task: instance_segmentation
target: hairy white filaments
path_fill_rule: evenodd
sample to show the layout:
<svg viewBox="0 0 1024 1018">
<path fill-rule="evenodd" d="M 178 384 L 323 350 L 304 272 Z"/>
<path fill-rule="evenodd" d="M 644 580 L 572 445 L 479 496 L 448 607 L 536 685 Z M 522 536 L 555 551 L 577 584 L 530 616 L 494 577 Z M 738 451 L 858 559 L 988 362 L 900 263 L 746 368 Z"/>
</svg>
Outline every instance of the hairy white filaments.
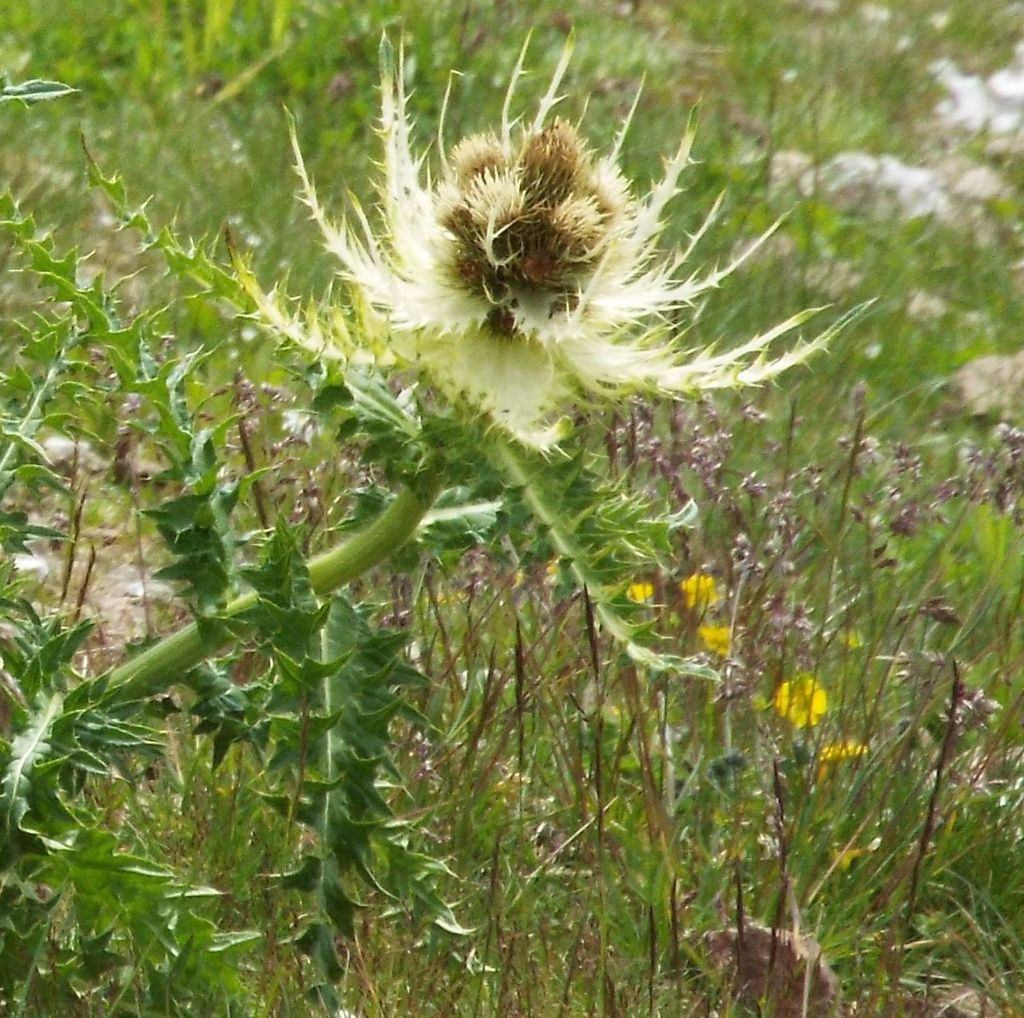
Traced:
<svg viewBox="0 0 1024 1018">
<path fill-rule="evenodd" d="M 525 47 L 510 81 L 499 132 L 470 136 L 442 155 L 436 183 L 425 170 L 426 155 L 413 153 L 400 59 L 397 69 L 384 43 L 380 133 L 384 147 L 377 223 L 353 200 L 353 217 L 338 227 L 326 217 L 295 146 L 304 197 L 351 290 L 360 319 L 358 328 L 342 330 L 291 317 L 271 295 L 254 293 L 267 323 L 321 355 L 365 356 L 416 368 L 449 400 L 526 443 L 545 448 L 559 439 L 558 417 L 574 399 L 586 396 L 606 398 L 641 391 L 678 395 L 763 382 L 802 361 L 824 345 L 834 329 L 769 360 L 767 346 L 815 313 L 808 310 L 730 350 L 680 348 L 679 313 L 736 269 L 768 236 L 763 236 L 732 263 L 703 275 L 679 275 L 718 210 L 717 202 L 685 250 L 665 256 L 657 246 L 666 206 L 678 192 L 678 178 L 688 163 L 693 134 L 688 131 L 657 184 L 642 199 L 634 196 L 617 163 L 629 117 L 610 154 L 593 153 L 574 122 L 552 115 L 572 50 L 567 46 L 533 120 L 511 120 L 515 88 L 523 72 Z"/>
</svg>

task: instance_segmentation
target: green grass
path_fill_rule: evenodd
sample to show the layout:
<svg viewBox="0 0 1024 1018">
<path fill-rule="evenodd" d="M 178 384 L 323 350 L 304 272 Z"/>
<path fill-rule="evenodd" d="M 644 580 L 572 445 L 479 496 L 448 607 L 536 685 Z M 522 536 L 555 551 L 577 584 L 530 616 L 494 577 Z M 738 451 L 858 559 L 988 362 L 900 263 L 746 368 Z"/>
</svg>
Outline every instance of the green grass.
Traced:
<svg viewBox="0 0 1024 1018">
<path fill-rule="evenodd" d="M 1014 196 L 990 208 L 984 240 L 955 225 L 882 219 L 767 187 L 774 155 L 799 149 L 820 162 L 851 148 L 925 163 L 951 142 L 930 115 L 940 93 L 927 68 L 942 55 L 986 73 L 1007 63 L 1016 34 L 1011 16 L 970 3 L 894 5 L 889 24 L 867 24 L 857 3 L 818 15 L 806 4 L 642 2 L 628 17 L 616 5 L 219 2 L 84 4 L 16 3 L 0 33 L 0 65 L 12 78 L 49 77 L 81 88 L 79 96 L 31 109 L 5 108 L 0 173 L 62 249 L 76 244 L 113 278 L 141 270 L 123 286 L 130 301 L 172 300 L 176 288 L 129 234 L 114 234 L 104 201 L 88 190 L 80 138 L 105 171 L 120 173 L 135 198 L 153 194 L 149 217 L 197 238 L 230 231 L 265 281 L 287 273 L 292 294 L 321 293 L 333 271 L 296 198 L 284 109 L 291 112 L 323 200 L 340 211 L 349 192 L 371 199 L 379 34 L 404 35 L 419 138 L 433 138 L 450 69 L 458 68 L 447 118 L 450 139 L 493 123 L 523 38 L 533 29 L 524 94 L 538 95 L 573 23 L 578 47 L 565 90 L 598 148 L 609 140 L 645 79 L 623 162 L 641 184 L 656 176 L 699 101 L 697 147 L 667 240 L 680 242 L 724 188 L 724 214 L 701 250 L 709 265 L 786 212 L 782 247 L 747 267 L 710 298 L 689 341 L 741 339 L 809 305 L 878 302 L 822 356 L 769 389 L 678 408 L 625 405 L 590 425 L 594 454 L 639 494 L 679 510 L 688 496 L 701 508 L 697 528 L 679 532 L 642 611 L 676 654 L 701 653 L 700 625 L 731 625 L 733 648 L 720 685 L 623 666 L 607 638 L 589 632 L 585 604 L 566 577 L 550 574 L 542 540 L 514 559 L 503 545 L 431 561 L 404 580 L 379 570 L 356 593 L 408 631 L 429 687 L 406 694 L 423 720 L 394 722 L 399 774 L 392 779 L 394 810 L 415 822 L 415 845 L 449 867 L 439 889 L 469 932 L 457 937 L 418 925 L 401 905 L 368 893 L 352 937 L 340 943 L 342 1000 L 357 1015 L 746 1015 L 711 960 L 705 934 L 741 921 L 801 929 L 819 941 L 857 1015 L 912 1014 L 909 1002 L 955 983 L 982 989 L 1009 1015 L 1024 1012 L 1024 882 L 1019 859 L 1024 801 L 1022 457 L 1019 446 L 963 412 L 947 389 L 952 371 L 976 355 L 1019 349 L 1021 174 L 1006 165 Z M 264 809 L 265 762 L 241 744 L 215 769 L 209 743 L 172 712 L 165 755 L 139 784 L 93 777 L 83 792 L 128 845 L 222 895 L 195 908 L 220 929 L 260 933 L 237 951 L 237 984 L 208 991 L 209 1014 L 297 1016 L 326 1013 L 305 999 L 313 968 L 290 940 L 308 906 L 301 893 L 275 891 L 269 877 L 295 863 L 300 838 L 293 823 Z M 282 366 L 268 343 L 242 339 L 244 326 L 202 304 L 177 302 L 165 317 L 168 349 L 210 351 L 192 385 L 216 396 L 210 411 L 243 404 L 269 515 L 293 521 L 313 548 L 340 515 L 353 470 L 329 433 L 289 443 L 281 411 L 307 409 L 299 356 Z M 131 1012 L 137 988 L 129 965 L 93 971 L 73 928 L 54 918 L 47 970 L 29 986 L 25 1015 L 107 1015 L 114 984 Z M 126 531 L 107 544 L 128 562 L 133 501 L 155 506 L 167 492 L 113 488 L 104 472 L 74 479 L 87 498 L 80 545 L 101 543 L 103 527 Z M 771 708 L 775 688 L 801 671 L 815 674 L 829 694 L 820 725 L 800 730 Z M 0 276 L 0 339 L 12 353 L 39 295 L 27 276 Z M 112 398 L 80 410 L 100 455 L 112 461 L 126 413 Z M 724 598 L 703 617 L 684 603 L 678 582 L 699 569 L 715 574 Z M 948 309 L 924 322 L 906 312 L 915 291 L 942 296 Z M 863 756 L 821 767 L 821 748 L 848 739 L 868 747 Z M 837 260 L 853 263 L 860 279 L 837 294 L 827 288 Z M 951 736 L 946 715 L 956 674 L 964 726 Z M 928 19 L 948 8 L 950 21 L 941 31 Z M 65 609 L 82 581 L 83 549 Z M 253 498 L 240 511 L 258 529 Z M 18 261 L 0 246 L 0 267 Z"/>
</svg>

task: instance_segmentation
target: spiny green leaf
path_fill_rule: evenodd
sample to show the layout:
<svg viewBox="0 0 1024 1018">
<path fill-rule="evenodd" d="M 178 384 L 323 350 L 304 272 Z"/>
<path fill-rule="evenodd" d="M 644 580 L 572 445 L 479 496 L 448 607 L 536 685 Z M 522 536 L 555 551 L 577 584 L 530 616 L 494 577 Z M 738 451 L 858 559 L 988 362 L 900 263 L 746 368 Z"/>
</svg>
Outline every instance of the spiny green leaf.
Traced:
<svg viewBox="0 0 1024 1018">
<path fill-rule="evenodd" d="M 0 88 L 0 103 L 11 101 L 18 101 L 26 103 L 46 101 L 78 93 L 77 89 L 59 82 L 39 79 L 30 79 L 16 84 L 10 83 L 4 83 Z"/>
<path fill-rule="evenodd" d="M 60 715 L 63 704 L 63 696 L 54 692 L 30 716 L 26 725 L 12 740 L 9 759 L 5 764 L 3 777 L 0 781 L 0 822 L 7 838 L 11 838 L 31 806 L 33 768 L 50 753 L 50 743 L 53 724 Z"/>
<path fill-rule="evenodd" d="M 542 455 L 517 447 L 501 437 L 492 437 L 490 447 L 493 460 L 550 541 L 558 555 L 565 559 L 581 587 L 587 591 L 600 624 L 632 662 L 653 671 L 678 671 L 684 664 L 678 657 L 661 654 L 645 642 L 646 626 L 635 621 L 636 607 L 622 594 L 638 568 L 649 568 L 671 552 L 669 537 L 678 521 L 649 514 L 648 507 L 596 478 L 585 468 L 582 457 L 545 459 Z"/>
<path fill-rule="evenodd" d="M 146 203 L 134 207 L 130 202 L 126 188 L 118 176 L 106 176 L 91 155 L 87 152 L 89 183 L 104 192 L 112 203 L 122 226 L 141 234 L 147 247 L 159 251 L 172 274 L 178 278 L 188 278 L 200 283 L 207 294 L 224 299 L 240 310 L 251 311 L 252 304 L 236 276 L 217 263 L 210 252 L 190 242 L 182 242 L 171 227 L 165 226 L 157 231 L 150 222 L 145 211 Z"/>
<path fill-rule="evenodd" d="M 257 931 L 249 931 L 223 932 L 214 934 L 208 951 L 214 954 L 238 954 L 239 948 L 262 941 L 262 934 Z"/>
</svg>

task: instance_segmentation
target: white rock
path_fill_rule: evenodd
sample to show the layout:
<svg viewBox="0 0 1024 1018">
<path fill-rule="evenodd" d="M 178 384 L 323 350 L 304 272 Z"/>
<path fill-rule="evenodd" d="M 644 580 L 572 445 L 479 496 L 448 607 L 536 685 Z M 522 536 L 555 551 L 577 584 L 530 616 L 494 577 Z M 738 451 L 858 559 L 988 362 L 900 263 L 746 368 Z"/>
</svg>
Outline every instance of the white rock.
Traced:
<svg viewBox="0 0 1024 1018">
<path fill-rule="evenodd" d="M 963 74 L 951 60 L 940 60 L 932 65 L 932 72 L 950 94 L 936 106 L 937 115 L 947 124 L 973 132 L 987 130 L 995 134 L 1009 134 L 1021 130 L 1024 125 L 1024 41 L 1017 44 L 1013 58 L 1008 66 L 984 78 L 979 75 Z"/>
<path fill-rule="evenodd" d="M 889 154 L 875 155 L 861 151 L 842 152 L 815 169 L 811 157 L 803 153 L 782 151 L 773 159 L 772 182 L 774 187 L 795 186 L 805 197 L 820 192 L 840 208 L 860 211 L 879 217 L 894 216 L 905 219 L 933 216 L 944 223 L 966 226 L 982 237 L 984 203 L 1013 195 L 1013 188 L 991 167 L 961 156 L 949 156 L 933 166 L 912 166 Z"/>
<path fill-rule="evenodd" d="M 865 207 L 877 214 L 898 214 L 906 218 L 934 215 L 947 219 L 952 211 L 950 198 L 934 170 L 911 166 L 892 156 L 874 156 L 864 152 L 845 152 L 836 156 L 821 168 L 820 177 L 830 197 L 842 207 L 849 208 Z"/>
<path fill-rule="evenodd" d="M 973 414 L 1016 414 L 1024 404 L 1024 351 L 1013 355 L 988 355 L 975 358 L 962 366 L 955 372 L 953 379 L 959 400 L 965 410 Z"/>
<path fill-rule="evenodd" d="M 803 193 L 808 193 L 812 190 L 814 162 L 809 154 L 793 150 L 781 150 L 774 154 L 771 161 L 771 187 L 776 188 L 795 186 Z"/>
<path fill-rule="evenodd" d="M 40 444 L 46 454 L 51 466 L 58 470 L 69 471 L 76 462 L 80 468 L 90 471 L 99 471 L 105 468 L 105 462 L 95 451 L 90 443 L 83 439 L 75 439 L 59 433 L 53 433 L 41 439 Z"/>
<path fill-rule="evenodd" d="M 22 573 L 32 573 L 39 582 L 43 581 L 51 574 L 51 561 L 43 555 L 38 553 L 18 553 L 13 556 L 13 563 L 16 570 Z"/>
<path fill-rule="evenodd" d="M 1012 62 L 1008 67 L 993 73 L 988 79 L 988 89 L 995 98 L 1005 104 L 1019 108 L 1024 107 L 1024 41 L 1017 44 Z"/>
<path fill-rule="evenodd" d="M 928 321 L 941 317 L 949 311 L 949 305 L 943 298 L 922 290 L 917 290 L 912 293 L 907 303 L 906 310 L 908 317 L 918 321 Z"/>
<path fill-rule="evenodd" d="M 861 5 L 859 12 L 863 20 L 870 24 L 884 25 L 889 23 L 892 18 L 892 12 L 890 8 L 881 5 L 870 3 L 866 3 Z"/>
<path fill-rule="evenodd" d="M 961 155 L 950 155 L 936 163 L 934 167 L 940 181 L 955 199 L 970 204 L 981 204 L 995 199 L 1011 197 L 1014 189 L 994 168 Z"/>
</svg>

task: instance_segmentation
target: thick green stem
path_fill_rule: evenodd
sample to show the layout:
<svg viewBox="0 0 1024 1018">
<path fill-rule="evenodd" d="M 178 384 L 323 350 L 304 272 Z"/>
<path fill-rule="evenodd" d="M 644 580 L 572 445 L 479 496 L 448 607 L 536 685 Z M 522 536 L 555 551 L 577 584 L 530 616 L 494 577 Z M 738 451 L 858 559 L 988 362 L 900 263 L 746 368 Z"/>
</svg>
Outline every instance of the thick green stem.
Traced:
<svg viewBox="0 0 1024 1018">
<path fill-rule="evenodd" d="M 317 594 L 327 594 L 383 560 L 413 535 L 430 507 L 435 491 L 424 494 L 406 488 L 374 522 L 339 545 L 312 559 L 309 564 L 309 575 L 312 588 Z M 205 633 L 201 624 L 194 622 L 174 633 L 114 670 L 109 677 L 110 687 L 117 690 L 125 700 L 148 697 L 167 689 L 179 681 L 182 675 L 222 647 L 230 638 L 212 639 L 210 633 L 221 634 L 221 630 L 210 626 Z M 220 617 L 229 618 L 239 616 L 256 604 L 257 594 L 250 592 L 234 599 L 223 610 Z"/>
</svg>

